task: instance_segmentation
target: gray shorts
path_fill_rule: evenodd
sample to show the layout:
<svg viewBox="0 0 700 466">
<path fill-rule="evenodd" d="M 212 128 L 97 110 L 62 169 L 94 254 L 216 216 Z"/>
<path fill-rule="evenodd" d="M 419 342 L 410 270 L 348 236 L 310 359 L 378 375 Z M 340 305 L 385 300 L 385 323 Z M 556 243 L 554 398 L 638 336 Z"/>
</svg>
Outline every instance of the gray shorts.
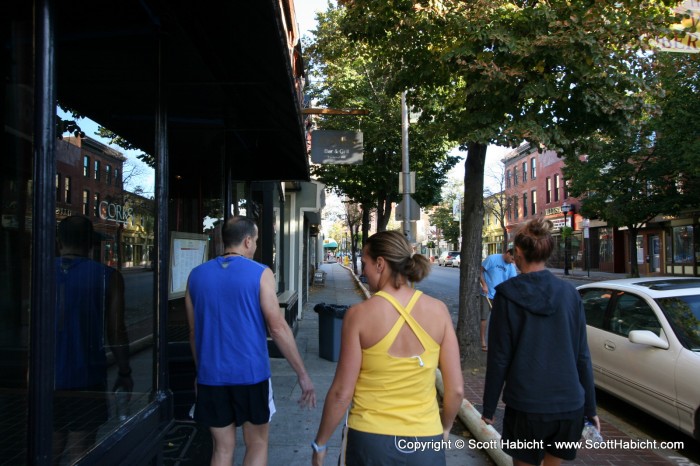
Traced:
<svg viewBox="0 0 700 466">
<path fill-rule="evenodd" d="M 442 438 L 442 434 L 434 436 L 408 437 L 367 433 L 348 428 L 348 439 L 346 451 L 346 466 L 384 466 L 388 465 L 415 466 L 433 465 L 442 466 L 446 465 L 445 449 L 449 446 Z"/>
<path fill-rule="evenodd" d="M 480 304 L 481 302 L 480 316 L 481 320 L 488 320 L 490 316 L 491 310 L 491 306 L 494 300 L 488 300 L 490 299 L 483 295 L 480 295 Z M 490 301 L 491 304 L 489 304 L 489 301 Z"/>
</svg>

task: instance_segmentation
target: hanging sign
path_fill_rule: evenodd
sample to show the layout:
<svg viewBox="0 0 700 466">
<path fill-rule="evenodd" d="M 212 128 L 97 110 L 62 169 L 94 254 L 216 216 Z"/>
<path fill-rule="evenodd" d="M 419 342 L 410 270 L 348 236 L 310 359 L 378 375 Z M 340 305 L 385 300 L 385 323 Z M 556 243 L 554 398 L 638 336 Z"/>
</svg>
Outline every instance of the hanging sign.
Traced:
<svg viewBox="0 0 700 466">
<path fill-rule="evenodd" d="M 311 158 L 313 163 L 322 164 L 361 164 L 363 159 L 363 133 L 358 131 L 316 130 L 311 133 Z"/>
</svg>

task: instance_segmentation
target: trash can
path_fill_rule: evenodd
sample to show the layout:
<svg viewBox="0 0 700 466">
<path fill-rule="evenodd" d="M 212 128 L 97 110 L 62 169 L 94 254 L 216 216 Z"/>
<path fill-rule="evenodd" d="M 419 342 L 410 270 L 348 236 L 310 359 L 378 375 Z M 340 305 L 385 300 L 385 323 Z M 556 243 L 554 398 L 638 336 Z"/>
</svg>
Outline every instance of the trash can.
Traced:
<svg viewBox="0 0 700 466">
<path fill-rule="evenodd" d="M 342 322 L 343 318 L 349 306 L 320 303 L 314 307 L 314 311 L 319 314 L 319 357 L 331 361 L 336 362 L 339 360 Z"/>
</svg>

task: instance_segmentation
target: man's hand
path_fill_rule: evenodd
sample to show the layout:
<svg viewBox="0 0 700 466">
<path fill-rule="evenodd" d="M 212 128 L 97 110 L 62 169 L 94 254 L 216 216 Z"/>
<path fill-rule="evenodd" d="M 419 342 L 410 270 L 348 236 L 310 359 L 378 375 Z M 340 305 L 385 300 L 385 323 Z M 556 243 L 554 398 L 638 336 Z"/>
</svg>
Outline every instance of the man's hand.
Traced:
<svg viewBox="0 0 700 466">
<path fill-rule="evenodd" d="M 302 390 L 302 394 L 298 402 L 301 407 L 316 408 L 316 395 L 314 386 L 311 380 L 306 373 L 303 377 L 299 377 L 299 383 Z"/>
<path fill-rule="evenodd" d="M 481 418 L 484 423 L 488 425 L 492 425 L 494 421 L 494 418 L 485 418 L 483 415 L 482 418 Z"/>
</svg>

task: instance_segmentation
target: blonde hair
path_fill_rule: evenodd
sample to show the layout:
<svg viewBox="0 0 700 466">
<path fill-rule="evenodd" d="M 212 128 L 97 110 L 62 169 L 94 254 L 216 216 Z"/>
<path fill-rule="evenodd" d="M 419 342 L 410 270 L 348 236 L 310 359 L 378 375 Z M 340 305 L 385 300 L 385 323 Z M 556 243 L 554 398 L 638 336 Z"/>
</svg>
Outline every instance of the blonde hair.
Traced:
<svg viewBox="0 0 700 466">
<path fill-rule="evenodd" d="M 383 231 L 375 234 L 369 237 L 364 246 L 364 253 L 369 255 L 375 262 L 378 257 L 383 257 L 389 268 L 396 288 L 400 287 L 402 277 L 412 282 L 419 282 L 428 275 L 431 269 L 431 265 L 428 259 L 424 256 L 419 254 L 415 254 L 411 245 L 401 233 L 397 231 Z"/>
</svg>

